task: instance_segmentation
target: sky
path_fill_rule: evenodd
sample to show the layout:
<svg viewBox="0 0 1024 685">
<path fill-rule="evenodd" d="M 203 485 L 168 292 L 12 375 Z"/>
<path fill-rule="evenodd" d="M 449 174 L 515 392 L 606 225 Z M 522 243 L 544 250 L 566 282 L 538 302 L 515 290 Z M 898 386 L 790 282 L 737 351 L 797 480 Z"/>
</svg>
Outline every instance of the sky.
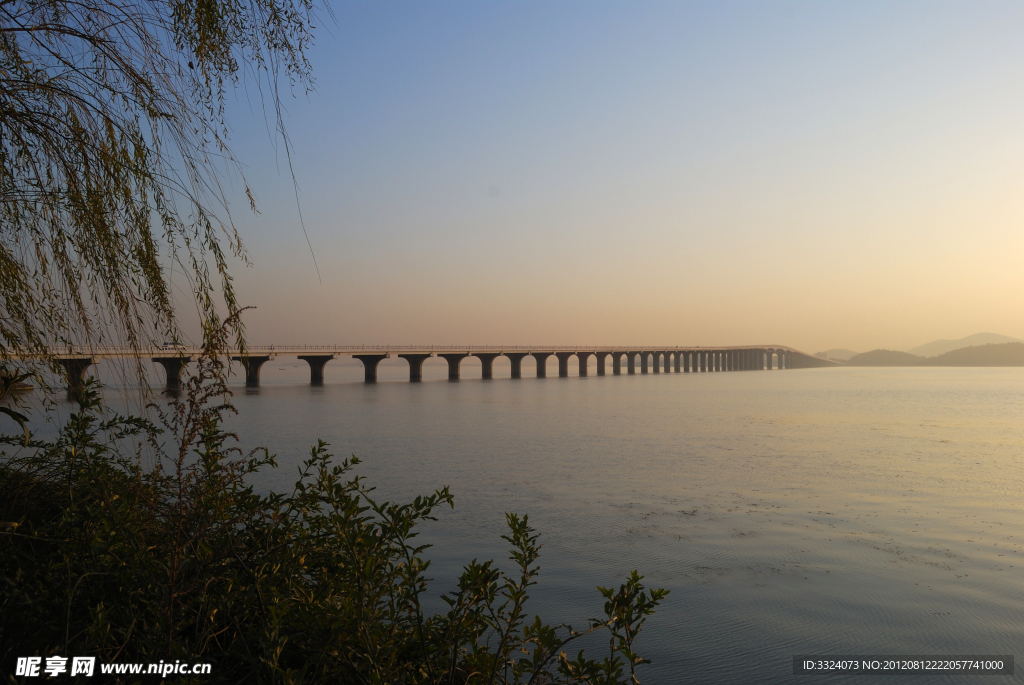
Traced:
<svg viewBox="0 0 1024 685">
<path fill-rule="evenodd" d="M 322 21 L 311 56 L 316 91 L 285 94 L 286 119 L 298 192 L 253 91 L 238 90 L 229 108 L 232 143 L 261 209 L 253 216 L 239 193 L 232 212 L 253 266 L 233 265 L 241 303 L 257 307 L 245 319 L 254 344 L 788 345 L 811 353 L 833 347 L 906 349 L 930 341 L 987 331 L 1024 338 L 1024 4 L 1017 2 L 527 2 L 345 2 L 332 4 L 335 19 Z"/>
</svg>

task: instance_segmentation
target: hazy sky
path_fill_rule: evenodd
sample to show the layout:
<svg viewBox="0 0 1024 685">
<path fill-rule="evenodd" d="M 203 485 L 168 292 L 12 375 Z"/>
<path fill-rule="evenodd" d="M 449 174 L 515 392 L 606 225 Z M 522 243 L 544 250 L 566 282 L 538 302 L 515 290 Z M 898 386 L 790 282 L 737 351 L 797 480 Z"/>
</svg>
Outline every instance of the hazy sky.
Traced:
<svg viewBox="0 0 1024 685">
<path fill-rule="evenodd" d="M 988 330 L 1024 338 L 1024 3 L 861 2 L 834 3 L 480 2 L 334 3 L 337 25 L 325 21 L 312 55 L 318 90 L 286 102 L 303 215 L 322 278 L 319 282 L 299 221 L 290 175 L 271 142 L 262 112 L 240 92 L 231 114 L 235 147 L 261 206 L 256 218 L 237 202 L 235 219 L 255 263 L 252 269 L 235 268 L 242 301 L 259 307 L 246 318 L 253 343 L 532 344 L 786 344 L 811 352 L 832 347 L 899 349 Z"/>
</svg>

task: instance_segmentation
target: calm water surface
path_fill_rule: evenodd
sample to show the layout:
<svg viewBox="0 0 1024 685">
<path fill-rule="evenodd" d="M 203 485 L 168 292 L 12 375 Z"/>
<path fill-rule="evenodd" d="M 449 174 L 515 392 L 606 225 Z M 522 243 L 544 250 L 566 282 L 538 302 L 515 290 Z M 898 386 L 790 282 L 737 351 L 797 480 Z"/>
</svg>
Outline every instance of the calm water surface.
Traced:
<svg viewBox="0 0 1024 685">
<path fill-rule="evenodd" d="M 450 484 L 457 506 L 423 531 L 433 558 L 434 593 L 451 590 L 462 565 L 471 558 L 495 559 L 511 570 L 501 536 L 505 512 L 526 513 L 542 535 L 541 580 L 530 601 L 545 620 L 581 624 L 603 610 L 596 586 L 617 584 L 631 569 L 640 569 L 649 585 L 671 589 L 666 605 L 649 622 L 638 651 L 655 661 L 642 673 L 644 683 L 827 682 L 828 677 L 790 675 L 793 654 L 1024 654 L 1023 508 L 1024 369 L 815 369 L 786 371 L 557 378 L 483 381 L 468 367 L 461 382 L 441 380 L 444 366 L 427 367 L 428 381 L 410 385 L 404 362 L 381 366 L 382 383 L 363 385 L 359 366 L 332 361 L 325 387 L 308 387 L 308 369 L 289 361 L 268 364 L 259 390 L 236 388 L 237 426 L 247 443 L 270 445 L 283 465 L 260 486 L 281 489 L 291 486 L 297 465 L 317 436 L 326 439 L 338 455 L 356 454 L 382 498 L 405 499 Z M 1021 682 L 1021 666 L 1015 676 L 929 676 L 917 682 Z"/>
</svg>

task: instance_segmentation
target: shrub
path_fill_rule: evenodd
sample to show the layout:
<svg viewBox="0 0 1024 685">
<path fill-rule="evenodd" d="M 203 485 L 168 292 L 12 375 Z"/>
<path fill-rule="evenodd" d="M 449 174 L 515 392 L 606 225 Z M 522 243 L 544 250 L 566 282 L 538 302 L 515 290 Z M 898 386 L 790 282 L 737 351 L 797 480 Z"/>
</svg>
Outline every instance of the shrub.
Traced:
<svg viewBox="0 0 1024 685">
<path fill-rule="evenodd" d="M 250 477 L 277 464 L 265 450 L 242 455 L 220 421 L 230 409 L 218 360 L 206 358 L 189 381 L 185 398 L 172 401 L 156 421 L 102 414 L 96 388 L 87 385 L 77 410 L 52 442 L 13 434 L 0 440 L 6 447 L 0 467 L 0 643 L 8 670 L 18 656 L 89 655 L 101 663 L 180 661 L 212 663 L 212 674 L 195 677 L 194 682 L 329 683 L 636 683 L 635 668 L 646 661 L 635 652 L 636 637 L 667 591 L 645 589 L 635 570 L 618 589 L 600 588 L 605 614 L 579 631 L 529 618 L 525 607 L 537 575 L 540 543 L 526 516 L 506 515 L 514 574 L 503 573 L 490 561 L 467 564 L 442 613 L 427 615 L 420 604 L 428 585 L 427 545 L 417 544 L 417 525 L 454 500 L 447 488 L 402 504 L 375 500 L 366 482 L 352 472 L 359 462 L 355 457 L 335 463 L 323 441 L 312 448 L 292 494 L 258 494 Z M 578 637 L 596 631 L 608 631 L 609 653 L 599 661 L 565 651 Z"/>
</svg>

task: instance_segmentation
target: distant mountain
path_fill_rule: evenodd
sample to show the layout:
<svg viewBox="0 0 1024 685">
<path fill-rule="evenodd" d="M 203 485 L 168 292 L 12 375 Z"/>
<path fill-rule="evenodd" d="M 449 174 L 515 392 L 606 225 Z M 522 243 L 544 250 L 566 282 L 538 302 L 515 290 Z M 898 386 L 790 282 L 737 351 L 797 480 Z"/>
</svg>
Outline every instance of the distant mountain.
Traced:
<svg viewBox="0 0 1024 685">
<path fill-rule="evenodd" d="M 1012 342 L 1001 344 L 990 344 L 957 349 L 927 360 L 926 365 L 943 366 L 997 366 L 1001 367 L 1016 366 L 1024 366 L 1024 342 Z"/>
<path fill-rule="evenodd" d="M 877 349 L 872 351 L 855 355 L 848 360 L 847 364 L 853 366 L 919 366 L 926 362 L 926 358 L 904 352 L 881 349 Z"/>
<path fill-rule="evenodd" d="M 937 340 L 907 351 L 912 354 L 925 357 L 934 357 L 955 350 L 968 347 L 1015 342 L 1020 342 L 1019 339 L 992 333 L 980 333 L 956 340 Z"/>
<path fill-rule="evenodd" d="M 853 356 L 846 364 L 853 366 L 889 367 L 899 366 L 986 367 L 1003 367 L 1024 366 L 1024 341 L 999 344 L 990 344 L 957 349 L 929 358 L 904 352 L 879 349 Z"/>
<path fill-rule="evenodd" d="M 825 351 L 816 353 L 815 356 L 820 358 L 841 361 L 846 361 L 859 353 L 850 350 L 839 348 L 834 348 Z"/>
</svg>

